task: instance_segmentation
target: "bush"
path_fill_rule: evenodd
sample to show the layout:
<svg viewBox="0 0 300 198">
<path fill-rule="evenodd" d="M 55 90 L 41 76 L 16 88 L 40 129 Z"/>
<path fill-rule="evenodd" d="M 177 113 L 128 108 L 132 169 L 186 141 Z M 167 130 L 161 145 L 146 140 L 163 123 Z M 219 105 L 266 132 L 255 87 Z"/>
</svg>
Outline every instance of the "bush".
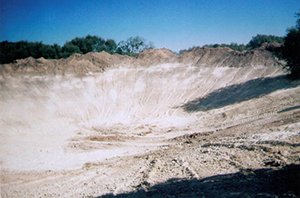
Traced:
<svg viewBox="0 0 300 198">
<path fill-rule="evenodd" d="M 271 35 L 263 35 L 259 34 L 253 37 L 252 38 L 247 45 L 247 48 L 252 49 L 254 49 L 260 47 L 262 44 L 267 43 L 276 43 L 283 44 L 284 40 L 284 38 L 282 37 Z"/>
<path fill-rule="evenodd" d="M 227 47 L 237 51 L 242 51 L 247 50 L 246 46 L 243 44 L 231 43 L 229 44 L 215 44 L 205 45 L 202 47 L 209 47 L 214 48 L 223 47 Z"/>
<path fill-rule="evenodd" d="M 17 59 L 19 59 L 26 58 L 30 56 L 36 58 L 42 57 L 47 58 L 55 59 L 60 57 L 61 50 L 60 46 L 56 44 L 52 45 L 47 45 L 40 42 L 29 42 L 25 41 L 13 42 L 4 41 L 0 43 L 0 62 L 1 64 L 5 63 L 9 63 Z"/>
<path fill-rule="evenodd" d="M 282 52 L 282 57 L 286 60 L 287 64 L 286 66 L 287 68 L 290 72 L 290 77 L 294 79 L 299 79 L 300 77 L 300 13 L 299 11 L 296 15 L 297 19 L 297 22 L 295 27 L 288 29 L 288 32 L 284 39 L 284 46 Z"/>
<path fill-rule="evenodd" d="M 146 49 L 154 48 L 153 44 L 150 42 L 151 43 L 147 43 L 145 39 L 138 36 L 134 37 L 131 37 L 129 38 L 125 41 L 121 41 L 118 45 L 117 51 L 116 52 L 120 54 L 126 54 L 124 55 L 134 56 L 142 51 Z"/>
</svg>

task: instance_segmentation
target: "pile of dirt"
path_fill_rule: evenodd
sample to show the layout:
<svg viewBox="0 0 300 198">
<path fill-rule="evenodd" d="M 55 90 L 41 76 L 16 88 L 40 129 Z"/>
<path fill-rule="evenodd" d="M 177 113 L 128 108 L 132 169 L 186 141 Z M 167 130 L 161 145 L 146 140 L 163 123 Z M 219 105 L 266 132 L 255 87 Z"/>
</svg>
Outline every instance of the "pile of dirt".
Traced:
<svg viewBox="0 0 300 198">
<path fill-rule="evenodd" d="M 191 63 L 198 66 L 210 66 L 237 67 L 260 66 L 279 66 L 282 64 L 276 60 L 272 53 L 266 50 L 262 49 L 255 49 L 255 50 L 239 52 L 226 47 L 218 48 L 209 48 L 203 47 L 205 48 L 194 48 L 191 50 L 183 53 L 179 58 L 180 62 L 187 63 Z"/>
<path fill-rule="evenodd" d="M 177 55 L 170 50 L 165 48 L 161 48 L 163 49 L 152 49 L 146 50 L 140 53 L 137 57 L 141 65 L 149 66 L 151 65 L 155 65 L 165 63 L 176 62 L 178 57 L 177 56 Z"/>
<path fill-rule="evenodd" d="M 108 53 L 104 52 L 91 52 L 83 55 L 81 54 L 74 54 L 69 57 L 65 59 L 54 60 L 41 58 L 35 59 L 31 57 L 24 59 L 16 60 L 15 63 L 1 65 L 0 69 L 3 74 L 30 73 L 28 74 L 74 74 L 81 75 L 86 74 L 90 72 L 103 72 L 107 67 L 111 67 L 117 64 L 125 63 L 131 63 L 132 57 L 117 55 L 112 55 Z"/>
<path fill-rule="evenodd" d="M 110 67 L 127 65 L 138 66 L 147 66 L 168 63 L 175 63 L 190 64 L 196 66 L 246 67 L 251 66 L 279 66 L 283 65 L 272 55 L 272 53 L 264 49 L 259 49 L 241 52 L 235 51 L 229 48 L 194 48 L 179 55 L 178 55 L 167 49 L 163 48 L 164 49 L 151 49 L 143 51 L 136 57 L 132 57 L 116 54 L 112 55 L 105 52 L 91 52 L 83 55 L 81 54 L 75 54 L 65 59 L 53 60 L 41 58 L 37 59 L 30 57 L 25 59 L 17 60 L 15 63 L 0 65 L 0 70 L 2 74 L 11 74 L 11 75 L 19 73 L 44 74 L 71 74 L 82 75 L 91 72 L 103 72 L 106 68 Z"/>
</svg>

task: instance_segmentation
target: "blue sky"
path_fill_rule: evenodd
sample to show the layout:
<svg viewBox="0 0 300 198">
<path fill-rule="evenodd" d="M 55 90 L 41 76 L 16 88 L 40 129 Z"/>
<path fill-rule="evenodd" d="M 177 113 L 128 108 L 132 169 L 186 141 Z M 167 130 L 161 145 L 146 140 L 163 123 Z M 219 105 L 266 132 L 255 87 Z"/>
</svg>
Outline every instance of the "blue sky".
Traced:
<svg viewBox="0 0 300 198">
<path fill-rule="evenodd" d="M 176 51 L 198 45 L 217 43 L 228 43 L 232 42 L 243 43 L 247 43 L 251 38 L 257 34 L 272 34 L 281 36 L 285 35 L 287 28 L 295 25 L 295 12 L 300 11 L 300 0 L 294 0 L 182 0 L 71 0 L 0 0 L 0 41 L 6 40 L 13 41 L 23 40 L 34 41 L 41 41 L 48 44 L 57 43 L 61 45 L 66 41 L 78 36 L 80 37 L 88 34 L 100 36 L 104 38 L 112 38 L 118 41 L 124 40 L 129 37 L 138 35 L 148 40 L 153 42 L 156 47 L 165 47 Z"/>
</svg>

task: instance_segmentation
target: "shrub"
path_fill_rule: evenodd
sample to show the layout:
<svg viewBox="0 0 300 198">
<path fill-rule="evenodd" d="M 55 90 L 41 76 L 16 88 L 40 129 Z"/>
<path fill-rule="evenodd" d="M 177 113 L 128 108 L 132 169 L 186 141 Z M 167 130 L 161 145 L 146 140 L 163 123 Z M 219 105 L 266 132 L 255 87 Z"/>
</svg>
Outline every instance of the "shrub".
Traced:
<svg viewBox="0 0 300 198">
<path fill-rule="evenodd" d="M 282 52 L 282 57 L 286 60 L 287 64 L 286 66 L 287 68 L 290 72 L 290 77 L 294 79 L 299 79 L 300 77 L 300 13 L 299 11 L 296 15 L 297 19 L 296 26 L 292 28 L 288 29 L 288 32 L 284 39 L 284 46 Z"/>
</svg>

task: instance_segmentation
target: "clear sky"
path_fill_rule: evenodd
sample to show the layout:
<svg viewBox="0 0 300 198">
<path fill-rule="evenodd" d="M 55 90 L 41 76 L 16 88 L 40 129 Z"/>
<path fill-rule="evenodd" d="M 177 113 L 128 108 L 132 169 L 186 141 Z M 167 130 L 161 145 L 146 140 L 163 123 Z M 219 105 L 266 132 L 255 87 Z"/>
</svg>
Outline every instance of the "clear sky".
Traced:
<svg viewBox="0 0 300 198">
<path fill-rule="evenodd" d="M 295 13 L 300 10 L 300 0 L 68 0 L 0 0 L 0 41 L 6 40 L 13 41 L 25 40 L 32 41 L 41 41 L 48 44 L 57 43 L 61 45 L 75 37 L 80 37 L 88 34 L 100 36 L 104 38 L 112 38 L 118 41 L 124 40 L 129 37 L 138 35 L 154 43 L 155 47 L 165 47 L 175 51 L 182 49 L 204 44 L 237 42 L 238 43 L 247 43 L 251 38 L 257 34 L 271 34 L 281 36 L 285 35 L 287 28 L 295 25 Z"/>
</svg>

